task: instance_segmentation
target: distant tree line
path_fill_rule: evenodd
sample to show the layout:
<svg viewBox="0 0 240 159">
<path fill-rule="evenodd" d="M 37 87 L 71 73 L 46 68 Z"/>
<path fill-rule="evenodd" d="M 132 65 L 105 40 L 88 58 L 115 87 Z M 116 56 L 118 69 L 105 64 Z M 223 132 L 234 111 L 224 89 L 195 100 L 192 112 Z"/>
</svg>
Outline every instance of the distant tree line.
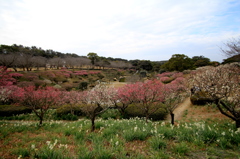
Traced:
<svg viewBox="0 0 240 159">
<path fill-rule="evenodd" d="M 206 57 L 202 56 L 195 56 L 191 58 L 183 54 L 175 54 L 167 61 L 161 61 L 139 60 L 129 60 L 118 58 L 106 57 L 98 56 L 98 54 L 93 52 L 88 53 L 87 56 L 80 56 L 74 53 L 63 53 L 49 49 L 45 50 L 40 47 L 33 46 L 29 47 L 14 44 L 12 45 L 0 45 L 0 65 L 6 68 L 13 68 L 16 72 L 19 68 L 25 71 L 30 71 L 34 68 L 38 70 L 40 67 L 44 67 L 46 69 L 59 69 L 63 67 L 74 69 L 74 68 L 103 69 L 107 68 L 128 69 L 133 69 L 141 71 L 157 72 L 174 71 L 179 71 L 190 70 L 195 69 L 199 67 L 211 65 L 214 66 L 219 65 L 219 63 L 215 61 L 210 61 L 210 59 Z M 239 61 L 239 47 L 240 39 L 234 40 L 225 44 L 230 50 L 222 50 L 225 54 L 229 55 L 227 60 L 226 58 L 223 63 L 229 63 Z"/>
<path fill-rule="evenodd" d="M 126 60 L 118 58 L 110 58 L 100 57 L 95 53 L 89 53 L 89 55 L 96 54 L 96 59 L 92 60 L 91 56 L 80 56 L 74 53 L 63 53 L 52 50 L 44 50 L 35 46 L 29 47 L 25 47 L 27 46 L 13 44 L 12 46 L 6 45 L 0 45 L 0 65 L 6 68 L 13 68 L 16 72 L 19 68 L 25 71 L 30 71 L 34 68 L 38 69 L 42 67 L 53 69 L 59 69 L 63 67 L 72 69 L 77 68 L 99 68 L 104 69 L 105 67 L 114 68 L 119 68 L 124 69 L 133 67 L 130 63 Z"/>
</svg>

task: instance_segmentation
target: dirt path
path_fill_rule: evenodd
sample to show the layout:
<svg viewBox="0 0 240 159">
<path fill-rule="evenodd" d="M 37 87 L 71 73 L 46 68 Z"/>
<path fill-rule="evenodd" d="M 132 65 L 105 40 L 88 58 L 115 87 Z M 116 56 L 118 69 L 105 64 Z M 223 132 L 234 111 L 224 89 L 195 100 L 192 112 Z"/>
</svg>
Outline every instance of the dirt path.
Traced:
<svg viewBox="0 0 240 159">
<path fill-rule="evenodd" d="M 187 110 L 192 104 L 190 100 L 190 97 L 186 98 L 174 111 L 175 116 L 175 120 L 181 120 L 184 114 L 185 110 Z M 167 120 L 171 120 L 171 118 L 169 114 L 167 117 Z"/>
</svg>

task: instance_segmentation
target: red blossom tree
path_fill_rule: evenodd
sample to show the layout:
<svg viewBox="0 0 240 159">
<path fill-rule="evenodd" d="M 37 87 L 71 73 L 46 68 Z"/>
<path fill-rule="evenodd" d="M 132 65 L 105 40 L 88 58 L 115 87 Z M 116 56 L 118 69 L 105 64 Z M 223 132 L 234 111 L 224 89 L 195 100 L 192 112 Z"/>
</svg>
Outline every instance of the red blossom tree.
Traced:
<svg viewBox="0 0 240 159">
<path fill-rule="evenodd" d="M 13 78 L 12 79 L 12 75 L 9 73 L 12 72 L 5 67 L 3 66 L 0 66 L 0 86 L 9 86 L 15 84 L 13 83 L 17 81 Z"/>
<path fill-rule="evenodd" d="M 44 116 L 49 109 L 50 108 L 58 104 L 60 100 L 60 91 L 57 90 L 52 87 L 41 88 L 35 89 L 37 88 L 33 86 L 29 86 L 29 87 L 24 88 L 23 97 L 19 99 L 19 104 L 23 105 L 30 108 L 36 115 L 39 119 L 39 123 L 41 127 L 44 117 Z"/>
</svg>

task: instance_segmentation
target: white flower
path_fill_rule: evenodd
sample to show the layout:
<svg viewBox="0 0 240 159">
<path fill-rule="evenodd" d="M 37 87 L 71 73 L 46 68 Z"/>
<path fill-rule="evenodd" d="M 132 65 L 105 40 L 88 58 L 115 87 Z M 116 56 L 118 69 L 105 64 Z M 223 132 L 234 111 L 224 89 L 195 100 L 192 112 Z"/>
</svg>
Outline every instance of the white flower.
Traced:
<svg viewBox="0 0 240 159">
<path fill-rule="evenodd" d="M 236 132 L 235 130 L 235 133 L 240 133 L 240 128 L 238 128 Z"/>
<path fill-rule="evenodd" d="M 31 149 L 35 149 L 35 144 L 32 144 L 31 147 Z"/>
<path fill-rule="evenodd" d="M 225 132 L 222 132 L 222 135 L 225 136 Z"/>
<path fill-rule="evenodd" d="M 56 139 L 55 138 L 54 146 L 57 144 L 58 140 Z"/>
<path fill-rule="evenodd" d="M 119 143 L 119 142 L 118 140 L 115 144 L 117 147 Z"/>
<path fill-rule="evenodd" d="M 136 132 L 138 128 L 137 126 L 135 127 L 134 128 L 134 132 Z"/>
<path fill-rule="evenodd" d="M 51 142 L 52 141 L 46 141 L 47 145 L 49 146 Z"/>
</svg>

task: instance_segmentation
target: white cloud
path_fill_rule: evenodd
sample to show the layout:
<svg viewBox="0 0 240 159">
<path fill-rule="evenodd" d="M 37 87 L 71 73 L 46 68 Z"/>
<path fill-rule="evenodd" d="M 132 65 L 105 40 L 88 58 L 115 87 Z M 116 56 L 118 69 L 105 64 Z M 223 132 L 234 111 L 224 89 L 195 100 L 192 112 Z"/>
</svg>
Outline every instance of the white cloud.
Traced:
<svg viewBox="0 0 240 159">
<path fill-rule="evenodd" d="M 201 53 L 207 57 L 211 56 L 210 52 L 214 52 L 213 60 L 221 60 L 222 56 L 220 55 L 218 45 L 230 38 L 240 34 L 240 18 L 237 16 L 239 12 L 235 7 L 240 7 L 240 2 L 231 0 L 227 1 L 217 0 L 210 0 L 194 1 L 185 0 L 179 1 L 171 0 L 167 1 L 159 0 L 151 0 L 147 1 L 141 0 L 123 0 L 119 1 L 107 0 L 87 0 L 71 0 L 67 1 L 63 0 L 24 0 L 20 1 L 14 0 L 0 2 L 0 33 L 1 35 L 0 40 L 2 44 L 11 44 L 15 43 L 27 46 L 35 45 L 47 49 L 51 49 L 63 52 L 74 52 L 80 55 L 85 55 L 89 52 L 96 52 L 101 56 L 108 56 L 132 59 L 167 60 L 165 58 L 170 58 L 172 54 L 181 53 L 190 55 Z"/>
</svg>

